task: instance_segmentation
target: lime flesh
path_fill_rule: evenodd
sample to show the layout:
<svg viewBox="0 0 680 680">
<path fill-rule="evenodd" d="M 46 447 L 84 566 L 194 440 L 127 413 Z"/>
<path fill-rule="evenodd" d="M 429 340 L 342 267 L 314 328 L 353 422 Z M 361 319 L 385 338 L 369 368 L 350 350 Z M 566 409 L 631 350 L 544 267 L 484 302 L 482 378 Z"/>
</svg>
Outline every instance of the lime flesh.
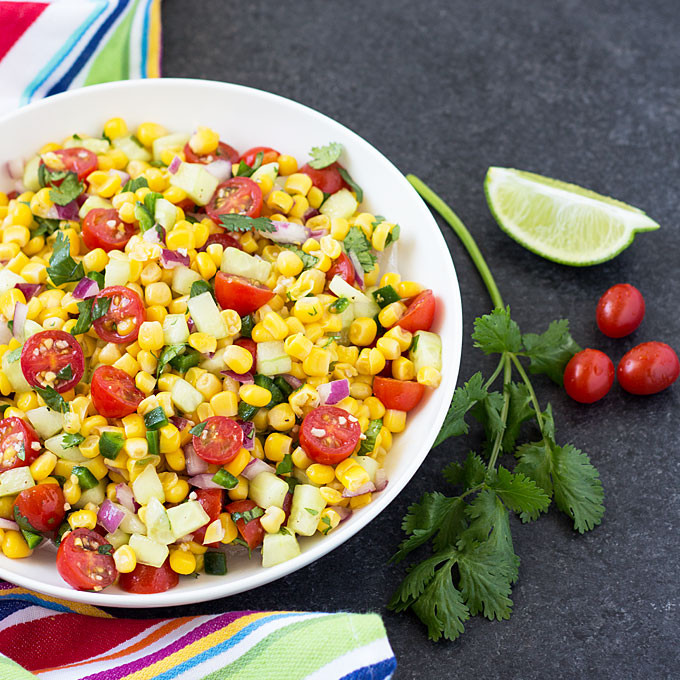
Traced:
<svg viewBox="0 0 680 680">
<path fill-rule="evenodd" d="M 524 171 L 508 168 L 490 167 L 485 178 L 485 191 L 489 207 L 500 228 L 523 246 L 546 259 L 573 266 L 585 266 L 600 263 L 612 259 L 631 244 L 636 233 L 658 229 L 659 225 L 638 209 L 616 200 L 577 186 Z"/>
</svg>

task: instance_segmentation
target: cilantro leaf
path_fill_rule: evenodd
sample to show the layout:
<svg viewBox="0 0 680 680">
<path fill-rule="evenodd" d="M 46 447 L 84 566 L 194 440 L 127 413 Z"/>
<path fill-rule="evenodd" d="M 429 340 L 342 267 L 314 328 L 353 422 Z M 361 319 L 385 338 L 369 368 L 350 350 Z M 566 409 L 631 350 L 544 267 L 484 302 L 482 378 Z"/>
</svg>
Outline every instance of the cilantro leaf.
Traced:
<svg viewBox="0 0 680 680">
<path fill-rule="evenodd" d="M 214 298 L 215 294 L 211 285 L 207 281 L 201 280 L 197 280 L 192 283 L 190 291 L 190 298 L 196 297 L 208 291 Z"/>
<path fill-rule="evenodd" d="M 309 161 L 309 165 L 315 169 L 321 169 L 327 167 L 338 160 L 341 154 L 343 149 L 342 145 L 336 142 L 332 142 L 325 146 L 319 147 L 312 147 L 310 154 L 312 160 Z"/>
<path fill-rule="evenodd" d="M 51 386 L 44 387 L 46 388 L 35 387 L 33 388 L 43 399 L 48 407 L 53 410 L 64 414 L 69 411 L 68 405 L 62 396 Z"/>
<path fill-rule="evenodd" d="M 288 474 L 292 472 L 293 466 L 292 458 L 292 454 L 285 454 L 283 459 L 276 467 L 276 474 Z"/>
<path fill-rule="evenodd" d="M 490 475 L 489 485 L 507 506 L 520 515 L 524 522 L 537 518 L 540 513 L 547 511 L 551 499 L 549 495 L 531 479 L 520 473 L 513 474 L 504 467 L 499 466 L 498 470 Z"/>
<path fill-rule="evenodd" d="M 319 261 L 317 257 L 308 253 L 304 252 L 300 247 L 294 245 L 286 244 L 280 244 L 285 248 L 295 253 L 302 261 L 304 266 L 303 270 L 312 269 Z"/>
<path fill-rule="evenodd" d="M 239 163 L 238 167 L 234 173 L 234 176 L 249 177 L 253 175 L 255 171 L 261 167 L 263 161 L 264 153 L 261 151 L 257 153 L 252 166 L 248 165 L 245 161 L 241 160 Z"/>
<path fill-rule="evenodd" d="M 521 425 L 525 422 L 535 417 L 535 412 L 531 404 L 531 397 L 527 387 L 524 383 L 512 383 L 507 384 L 505 388 L 509 395 L 510 400 L 505 432 L 502 441 L 502 448 L 504 452 L 511 452 L 514 448 L 520 432 Z"/>
<path fill-rule="evenodd" d="M 38 226 L 32 233 L 33 236 L 50 236 L 60 228 L 61 220 L 54 218 L 44 218 L 34 215 L 33 217 Z"/>
<path fill-rule="evenodd" d="M 449 548 L 455 547 L 463 532 L 467 527 L 466 508 L 466 504 L 460 497 L 456 497 L 450 505 L 447 511 L 439 525 L 438 530 L 433 539 L 433 544 L 435 551 L 440 551 Z"/>
<path fill-rule="evenodd" d="M 130 179 L 122 188 L 121 193 L 132 192 L 136 192 L 140 188 L 148 188 L 148 182 L 146 178 L 141 176 L 134 179 Z"/>
<path fill-rule="evenodd" d="M 60 186 L 55 186 L 53 181 L 49 181 L 52 187 L 49 193 L 50 199 L 56 204 L 60 206 L 64 206 L 70 203 L 74 200 L 84 191 L 85 187 L 83 183 L 79 181 L 76 173 L 72 172 L 68 172 L 62 180 Z"/>
<path fill-rule="evenodd" d="M 355 193 L 357 202 L 360 203 L 363 201 L 363 191 L 361 187 L 354 181 L 345 168 L 341 167 L 337 167 L 342 178 L 350 187 Z"/>
<path fill-rule="evenodd" d="M 509 352 L 516 353 L 521 350 L 521 335 L 519 327 L 510 317 L 510 307 L 504 309 L 496 308 L 491 313 L 478 318 L 474 321 L 474 331 L 472 335 L 475 347 L 479 348 L 486 354 Z"/>
<path fill-rule="evenodd" d="M 204 430 L 207 425 L 207 421 L 203 421 L 195 425 L 189 430 L 190 434 L 194 435 L 195 436 L 200 436 Z"/>
<path fill-rule="evenodd" d="M 433 446 L 437 446 L 450 437 L 468 433 L 468 426 L 465 420 L 466 413 L 477 403 L 487 397 L 487 391 L 483 383 L 482 375 L 479 371 L 473 375 L 468 382 L 455 390 L 453 398 L 442 427 Z"/>
<path fill-rule="evenodd" d="M 522 338 L 526 354 L 531 360 L 529 370 L 533 373 L 545 373 L 557 384 L 562 385 L 564 368 L 568 362 L 581 348 L 574 340 L 569 332 L 569 322 L 565 319 L 551 322 L 547 330 L 541 335 L 531 333 L 525 334 Z"/>
<path fill-rule="evenodd" d="M 266 217 L 262 217 L 254 218 L 239 214 L 233 213 L 220 215 L 220 219 L 221 225 L 231 232 L 246 232 L 252 229 L 268 233 L 276 231 L 276 228 L 271 220 Z"/>
<path fill-rule="evenodd" d="M 66 381 L 70 380 L 73 376 L 71 365 L 70 364 L 65 366 L 56 373 L 56 379 L 62 380 L 66 380 Z"/>
<path fill-rule="evenodd" d="M 149 211 L 147 207 L 141 202 L 136 202 L 134 210 L 134 217 L 139 222 L 140 230 L 141 232 L 145 232 L 152 228 L 155 223 L 153 215 Z"/>
<path fill-rule="evenodd" d="M 437 554 L 409 567 L 407 575 L 393 595 L 388 606 L 391 609 L 395 611 L 405 611 L 422 594 L 435 575 L 437 567 L 442 563 L 451 559 L 451 551 Z"/>
<path fill-rule="evenodd" d="M 52 170 L 43 163 L 40 163 L 38 167 L 38 181 L 40 186 L 44 188 L 52 185 L 53 182 L 64 179 L 69 172 L 65 170 Z"/>
<path fill-rule="evenodd" d="M 181 354 L 185 351 L 185 345 L 183 344 L 167 345 L 161 353 L 158 359 L 156 374 L 157 379 L 160 376 L 165 366 L 173 359 Z"/>
<path fill-rule="evenodd" d="M 94 321 L 104 316 L 108 311 L 110 307 L 112 298 L 106 297 L 102 297 L 93 302 L 92 298 L 81 301 L 77 304 L 79 311 L 79 316 L 75 326 L 70 333 L 75 336 L 85 333 L 91 328 Z"/>
<path fill-rule="evenodd" d="M 466 491 L 480 484 L 484 481 L 487 471 L 487 467 L 481 457 L 470 450 L 466 459 L 462 465 L 456 462 L 449 463 L 443 470 L 443 475 L 448 482 L 454 486 L 460 486 Z"/>
<path fill-rule="evenodd" d="M 163 198 L 163 195 L 157 192 L 150 192 L 145 195 L 143 200 L 144 206 L 149 213 L 155 224 L 155 208 L 157 200 Z"/>
<path fill-rule="evenodd" d="M 65 283 L 78 281 L 85 276 L 84 269 L 82 263 L 78 263 L 70 256 L 70 242 L 69 237 L 62 232 L 58 232 L 47 272 L 54 285 L 59 286 Z"/>
<path fill-rule="evenodd" d="M 349 231 L 343 242 L 346 249 L 355 253 L 363 270 L 367 273 L 374 270 L 377 259 L 372 250 L 371 244 L 368 240 L 364 233 L 359 227 L 352 226 Z"/>
<path fill-rule="evenodd" d="M 477 403 L 472 409 L 472 415 L 483 425 L 487 441 L 486 447 L 489 452 L 496 437 L 503 434 L 505 429 L 505 422 L 502 415 L 502 411 L 504 406 L 504 397 L 500 392 L 494 391 L 488 393 L 485 398 Z"/>
<path fill-rule="evenodd" d="M 389 233 L 385 242 L 385 248 L 398 240 L 400 236 L 400 231 L 401 229 L 399 224 L 395 224 L 395 225 Z"/>
<path fill-rule="evenodd" d="M 76 447 L 80 445 L 84 440 L 85 442 L 85 437 L 79 433 L 73 434 L 64 434 L 62 437 L 62 446 L 66 449 Z"/>
</svg>

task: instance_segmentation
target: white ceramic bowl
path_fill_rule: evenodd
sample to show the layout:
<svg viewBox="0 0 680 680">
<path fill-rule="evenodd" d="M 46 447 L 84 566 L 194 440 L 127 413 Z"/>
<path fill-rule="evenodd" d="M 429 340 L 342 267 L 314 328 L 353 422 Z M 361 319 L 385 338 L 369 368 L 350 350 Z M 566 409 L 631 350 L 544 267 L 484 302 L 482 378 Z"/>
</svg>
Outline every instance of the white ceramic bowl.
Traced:
<svg viewBox="0 0 680 680">
<path fill-rule="evenodd" d="M 98 136 L 105 121 L 115 115 L 124 117 L 133 130 L 140 122 L 151 120 L 164 124 L 170 131 L 191 131 L 201 124 L 218 130 L 222 139 L 241 151 L 256 145 L 268 145 L 304 160 L 311 147 L 337 141 L 345 147 L 341 160 L 365 193 L 364 208 L 402 225 L 399 247 L 399 270 L 403 278 L 417 280 L 434 290 L 440 303 L 434 329 L 443 337 L 443 379 L 439 388 L 426 395 L 424 402 L 409 417 L 406 432 L 395 437 L 394 445 L 385 462 L 389 483 L 371 504 L 359 510 L 329 535 L 301 539 L 301 555 L 267 570 L 261 567 L 259 554 L 230 559 L 228 575 L 181 579 L 179 586 L 163 594 L 131 595 L 114 586 L 100 593 L 73 591 L 59 576 L 54 565 L 55 553 L 49 548 L 38 549 L 29 559 L 11 560 L 0 554 L 0 577 L 21 586 L 56 597 L 98 605 L 126 607 L 154 607 L 187 604 L 224 597 L 267 584 L 309 564 L 343 543 L 384 510 L 413 476 L 426 458 L 445 416 L 456 384 L 462 343 L 461 302 L 456 274 L 445 242 L 429 210 L 395 166 L 367 142 L 342 125 L 308 107 L 275 95 L 234 84 L 184 79 L 121 82 L 91 87 L 42 100 L 1 119 L 0 189 L 7 190 L 13 187 L 3 162 L 20 157 L 27 158 L 44 143 L 62 139 L 78 131 Z"/>
</svg>

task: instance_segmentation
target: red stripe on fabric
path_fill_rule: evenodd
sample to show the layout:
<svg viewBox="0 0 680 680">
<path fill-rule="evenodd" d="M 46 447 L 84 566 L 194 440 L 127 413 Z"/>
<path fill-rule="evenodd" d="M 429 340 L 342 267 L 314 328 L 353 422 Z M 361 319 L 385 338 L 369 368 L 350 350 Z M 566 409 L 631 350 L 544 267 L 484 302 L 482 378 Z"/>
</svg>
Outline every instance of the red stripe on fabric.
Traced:
<svg viewBox="0 0 680 680">
<path fill-rule="evenodd" d="M 65 613 L 29 622 L 18 624 L 2 632 L 0 647 L 0 652 L 12 659 L 29 671 L 36 671 L 46 668 L 52 668 L 81 661 L 103 653 L 141 633 L 162 620 L 108 619 L 91 619 L 82 615 L 73 613 Z"/>
<path fill-rule="evenodd" d="M 0 31 L 0 59 L 4 58 L 6 54 L 17 41 L 46 8 L 47 4 L 43 3 L 29 2 L 0 2 L 0 25 L 2 28 Z"/>
</svg>

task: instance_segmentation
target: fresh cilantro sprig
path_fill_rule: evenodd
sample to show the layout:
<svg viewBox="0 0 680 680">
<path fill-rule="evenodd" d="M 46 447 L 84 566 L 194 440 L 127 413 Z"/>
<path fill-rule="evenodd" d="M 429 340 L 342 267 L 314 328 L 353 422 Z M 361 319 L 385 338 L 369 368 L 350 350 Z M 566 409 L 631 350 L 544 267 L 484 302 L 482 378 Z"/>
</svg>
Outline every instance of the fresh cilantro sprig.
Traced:
<svg viewBox="0 0 680 680">
<path fill-rule="evenodd" d="M 418 502 L 410 506 L 401 526 L 406 535 L 393 559 L 398 563 L 428 544 L 431 553 L 411 566 L 388 606 L 397 612 L 411 609 L 426 625 L 431 639 L 456 639 L 464 630 L 465 621 L 478 613 L 490 619 L 508 619 L 512 610 L 511 589 L 518 576 L 519 560 L 514 550 L 508 513 L 515 512 L 523 522 L 535 521 L 552 503 L 572 520 L 574 528 L 582 534 L 600 524 L 604 511 L 602 484 L 587 455 L 570 444 L 557 444 L 551 405 L 542 410 L 525 366 L 533 373 L 542 373 L 559 383 L 566 363 L 580 349 L 569 333 L 567 320 L 553 321 L 543 334 L 523 334 L 504 304 L 492 276 L 472 237 L 451 209 L 416 177 L 407 177 L 424 198 L 449 222 L 468 249 L 488 288 L 496 309 L 474 321 L 473 344 L 487 355 L 500 355 L 497 367 L 486 381 L 479 372 L 455 391 L 450 408 L 435 444 L 469 433 L 470 416 L 482 424 L 486 441 L 481 453 L 469 452 L 463 462 L 453 461 L 446 466 L 442 475 L 457 491 L 457 495 L 445 495 L 437 491 L 424 494 Z M 524 423 L 532 421 L 540 437 L 534 442 L 518 444 Z M 498 464 L 504 454 L 508 464 Z"/>
<path fill-rule="evenodd" d="M 355 253 L 363 270 L 367 273 L 374 270 L 377 258 L 373 251 L 371 244 L 365 234 L 359 227 L 353 226 L 350 229 L 343 242 L 344 246 L 347 251 L 351 251 Z"/>
<path fill-rule="evenodd" d="M 70 256 L 70 242 L 69 237 L 62 232 L 58 232 L 53 248 L 53 253 L 50 259 L 47 273 L 55 286 L 59 286 L 65 283 L 78 281 L 85 277 L 83 265 L 81 262 L 77 262 Z"/>
<path fill-rule="evenodd" d="M 315 169 L 322 169 L 332 164 L 337 161 L 342 153 L 343 148 L 342 145 L 336 142 L 332 142 L 327 145 L 320 147 L 312 147 L 310 154 L 311 159 L 308 164 Z"/>
<path fill-rule="evenodd" d="M 84 184 L 79 180 L 77 174 L 69 171 L 58 186 L 51 182 L 51 188 L 49 194 L 50 199 L 56 204 L 62 206 L 67 205 L 77 198 L 85 189 Z"/>
<path fill-rule="evenodd" d="M 224 214 L 220 215 L 220 219 L 221 225 L 231 232 L 246 232 L 252 230 L 256 230 L 268 233 L 274 232 L 276 228 L 272 221 L 266 217 L 262 217 L 254 218 L 239 214 L 233 213 L 231 214 Z"/>
</svg>

